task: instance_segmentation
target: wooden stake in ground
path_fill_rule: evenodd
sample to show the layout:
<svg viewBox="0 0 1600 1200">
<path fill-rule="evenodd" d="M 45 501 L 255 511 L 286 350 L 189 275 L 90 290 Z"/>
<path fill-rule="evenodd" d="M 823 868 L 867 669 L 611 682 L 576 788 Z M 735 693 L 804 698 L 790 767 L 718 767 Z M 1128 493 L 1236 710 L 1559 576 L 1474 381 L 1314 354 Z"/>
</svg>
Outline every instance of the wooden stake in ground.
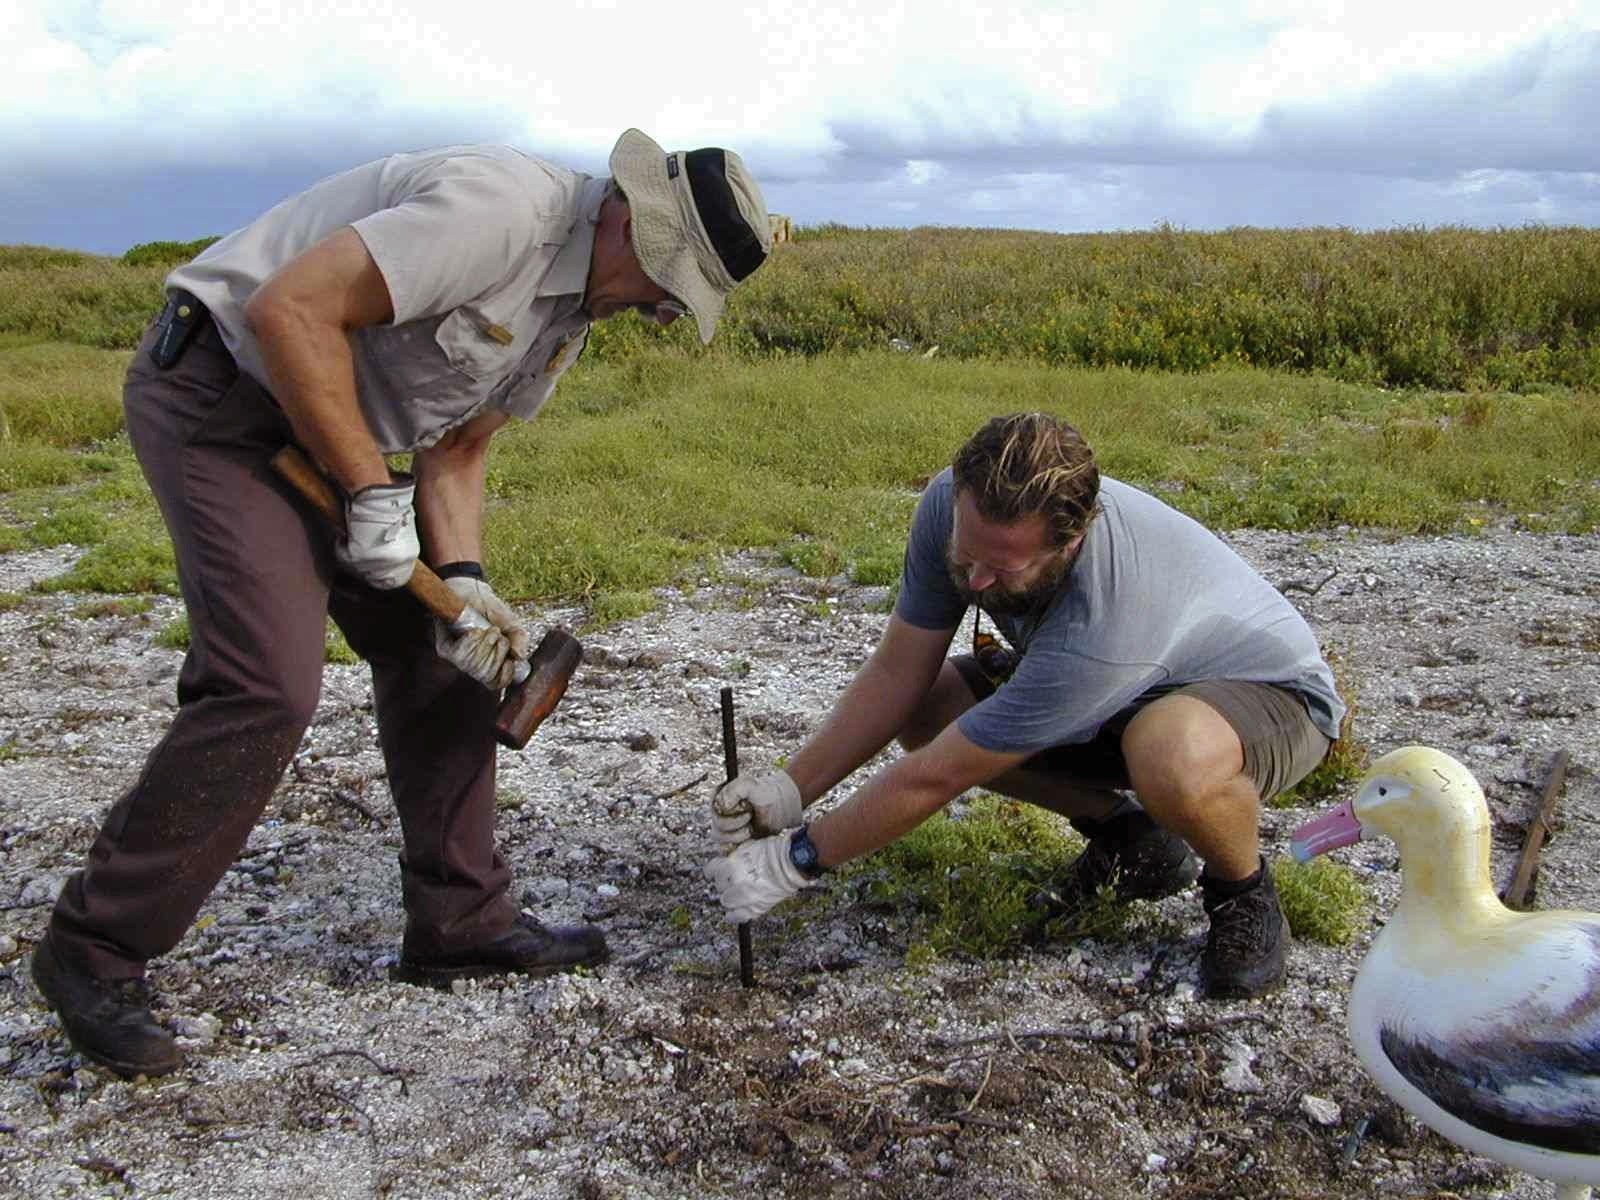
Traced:
<svg viewBox="0 0 1600 1200">
<path fill-rule="evenodd" d="M 724 756 L 727 780 L 731 782 L 739 773 L 735 732 L 733 690 L 731 686 L 724 686 L 720 692 Z M 749 922 L 740 922 L 737 927 L 741 985 L 745 988 L 754 987 L 752 934 Z"/>
<path fill-rule="evenodd" d="M 1502 896 L 1503 902 L 1510 908 L 1524 910 L 1529 907 L 1533 887 L 1537 874 L 1539 854 L 1543 844 L 1550 837 L 1556 803 L 1563 785 L 1568 761 L 1568 752 L 1563 749 L 1555 753 L 1537 811 L 1527 828 L 1523 847 L 1511 880 Z"/>
</svg>

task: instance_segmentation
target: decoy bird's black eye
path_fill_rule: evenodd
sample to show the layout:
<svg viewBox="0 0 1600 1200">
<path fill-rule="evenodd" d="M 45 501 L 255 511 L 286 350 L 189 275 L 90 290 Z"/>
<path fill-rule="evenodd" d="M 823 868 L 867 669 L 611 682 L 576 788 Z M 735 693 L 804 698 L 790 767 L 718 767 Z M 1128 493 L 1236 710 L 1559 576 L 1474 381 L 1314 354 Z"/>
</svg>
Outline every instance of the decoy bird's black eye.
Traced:
<svg viewBox="0 0 1600 1200">
<path fill-rule="evenodd" d="M 1377 789 L 1380 796 L 1387 796 L 1387 789 L 1381 786 Z"/>
</svg>

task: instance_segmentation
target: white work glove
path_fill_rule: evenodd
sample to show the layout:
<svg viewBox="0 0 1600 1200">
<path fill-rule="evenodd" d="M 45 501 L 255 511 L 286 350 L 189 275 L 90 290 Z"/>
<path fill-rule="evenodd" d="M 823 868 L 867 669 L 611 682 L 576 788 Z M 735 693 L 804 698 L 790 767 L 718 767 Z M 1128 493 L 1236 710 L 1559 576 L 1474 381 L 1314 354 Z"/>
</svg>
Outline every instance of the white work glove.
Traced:
<svg viewBox="0 0 1600 1200">
<path fill-rule="evenodd" d="M 725 848 L 737 845 L 755 836 L 771 835 L 799 825 L 802 820 L 802 801 L 796 785 L 786 771 L 778 770 L 770 773 L 738 776 L 718 789 L 711 803 L 713 831 L 719 843 Z"/>
<path fill-rule="evenodd" d="M 415 483 L 410 475 L 402 475 L 390 484 L 365 487 L 347 499 L 345 509 L 346 536 L 336 541 L 335 554 L 341 564 L 375 589 L 390 590 L 404 586 L 409 580 L 420 551 L 413 509 Z"/>
<path fill-rule="evenodd" d="M 717 887 L 727 923 L 741 923 L 753 920 L 814 882 L 806 879 L 792 863 L 789 848 L 794 831 L 788 830 L 776 835 L 750 840 L 738 845 L 730 854 L 720 855 L 704 864 L 704 875 Z"/>
<path fill-rule="evenodd" d="M 498 691 L 527 677 L 531 638 L 514 613 L 483 580 L 460 575 L 442 581 L 465 605 L 461 619 L 454 626 L 435 619 L 435 648 L 439 655 L 489 689 Z"/>
</svg>

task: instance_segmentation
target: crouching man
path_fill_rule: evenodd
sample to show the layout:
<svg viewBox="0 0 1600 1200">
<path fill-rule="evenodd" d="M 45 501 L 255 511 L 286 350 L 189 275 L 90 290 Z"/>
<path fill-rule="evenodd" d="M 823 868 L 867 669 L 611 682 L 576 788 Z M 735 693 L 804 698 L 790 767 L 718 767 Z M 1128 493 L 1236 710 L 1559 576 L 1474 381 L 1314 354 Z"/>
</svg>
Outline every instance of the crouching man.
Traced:
<svg viewBox="0 0 1600 1200">
<path fill-rule="evenodd" d="M 1070 909 L 1110 884 L 1122 898 L 1167 896 L 1198 880 L 1211 927 L 1201 962 L 1203 988 L 1211 997 L 1247 997 L 1269 991 L 1283 980 L 1289 931 L 1258 837 L 1259 804 L 1299 781 L 1323 759 L 1338 733 L 1344 709 L 1313 633 L 1285 598 L 1211 532 L 1142 491 L 1100 475 L 1089 447 L 1073 427 L 1043 413 L 991 419 L 926 488 L 912 525 L 897 605 L 880 642 L 819 729 L 779 772 L 739 776 L 713 798 L 713 821 L 726 853 L 705 866 L 731 922 L 751 920 L 839 865 L 897 840 L 967 789 L 980 785 L 1067 816 L 1088 844 L 1051 893 L 1055 902 Z M 908 751 L 826 814 L 805 825 L 802 811 L 893 740 Z M 1010 647 L 975 637 L 974 654 L 945 657 L 968 607 L 987 613 Z"/>
</svg>

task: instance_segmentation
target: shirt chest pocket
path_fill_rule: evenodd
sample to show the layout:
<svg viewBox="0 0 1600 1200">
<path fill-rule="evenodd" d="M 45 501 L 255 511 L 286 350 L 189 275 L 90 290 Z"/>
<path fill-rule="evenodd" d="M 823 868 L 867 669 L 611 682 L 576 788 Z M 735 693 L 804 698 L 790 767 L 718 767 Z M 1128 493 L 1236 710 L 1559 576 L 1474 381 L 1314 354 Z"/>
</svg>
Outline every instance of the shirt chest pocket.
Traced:
<svg viewBox="0 0 1600 1200">
<path fill-rule="evenodd" d="M 527 345 L 530 331 L 519 331 L 493 322 L 470 308 L 461 308 L 453 311 L 440 322 L 434 338 L 451 367 L 479 381 L 493 382 L 512 374 L 523 356 L 515 350 L 519 339 L 523 347 Z"/>
<path fill-rule="evenodd" d="M 499 406 L 520 419 L 529 420 L 548 399 L 558 378 L 578 360 L 586 344 L 587 326 L 550 339 L 542 339 L 527 356 L 521 368 L 511 380 Z"/>
</svg>

